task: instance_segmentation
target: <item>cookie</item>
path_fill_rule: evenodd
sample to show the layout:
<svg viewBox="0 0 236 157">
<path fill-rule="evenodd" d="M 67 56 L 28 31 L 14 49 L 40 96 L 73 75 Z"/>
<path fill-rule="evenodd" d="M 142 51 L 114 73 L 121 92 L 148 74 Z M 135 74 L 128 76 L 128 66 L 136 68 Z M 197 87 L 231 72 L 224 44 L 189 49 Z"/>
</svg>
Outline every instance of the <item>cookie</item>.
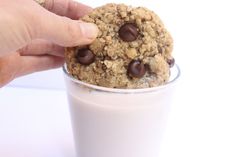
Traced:
<svg viewBox="0 0 236 157">
<path fill-rule="evenodd" d="M 145 88 L 157 86 L 164 84 L 167 82 L 170 76 L 170 69 L 174 64 L 174 60 L 172 56 L 173 42 L 172 38 L 169 32 L 165 29 L 164 25 L 158 16 L 154 12 L 142 7 L 135 7 L 127 6 L 124 4 L 107 4 L 107 5 L 94 9 L 92 12 L 82 18 L 82 21 L 94 23 L 98 26 L 99 30 L 98 36 L 92 44 L 86 46 L 82 46 L 67 48 L 65 53 L 68 72 L 74 77 L 84 82 L 100 86 L 112 88 Z"/>
</svg>

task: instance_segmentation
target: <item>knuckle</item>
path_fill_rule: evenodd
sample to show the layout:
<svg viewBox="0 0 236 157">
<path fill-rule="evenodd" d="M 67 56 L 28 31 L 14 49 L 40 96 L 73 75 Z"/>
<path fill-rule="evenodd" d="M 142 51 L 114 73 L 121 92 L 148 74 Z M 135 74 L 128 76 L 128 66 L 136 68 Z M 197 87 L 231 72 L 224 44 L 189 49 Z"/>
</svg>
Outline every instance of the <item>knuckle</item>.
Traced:
<svg viewBox="0 0 236 157">
<path fill-rule="evenodd" d="M 22 25 L 24 25 L 24 37 L 27 42 L 29 42 L 34 39 L 37 38 L 38 34 L 39 34 L 39 30 L 37 29 L 40 17 L 34 10 L 31 9 L 33 8 L 28 8 L 24 10 L 23 10 L 21 14 L 20 15 L 22 16 L 18 18 L 21 19 Z M 31 14 L 28 13 L 31 12 Z"/>
<path fill-rule="evenodd" d="M 16 51 L 21 55 L 26 55 L 29 50 L 29 46 L 24 46 L 26 47 L 21 48 L 18 50 Z"/>
</svg>

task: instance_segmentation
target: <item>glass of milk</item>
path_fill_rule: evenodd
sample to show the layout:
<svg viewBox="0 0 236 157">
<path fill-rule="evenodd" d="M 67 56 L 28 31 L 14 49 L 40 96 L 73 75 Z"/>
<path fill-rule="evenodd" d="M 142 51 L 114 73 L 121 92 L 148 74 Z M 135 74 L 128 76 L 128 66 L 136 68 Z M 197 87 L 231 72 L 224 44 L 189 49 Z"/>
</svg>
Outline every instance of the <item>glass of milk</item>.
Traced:
<svg viewBox="0 0 236 157">
<path fill-rule="evenodd" d="M 69 75 L 64 65 L 64 72 L 72 123 L 75 145 L 76 145 L 77 157 L 158 157 L 160 143 L 169 109 L 172 103 L 172 95 L 174 91 L 176 83 L 180 75 L 180 70 L 176 64 L 171 70 L 171 77 L 168 83 L 162 86 L 152 88 L 138 89 L 119 89 L 107 88 L 93 85 L 82 82 Z"/>
</svg>

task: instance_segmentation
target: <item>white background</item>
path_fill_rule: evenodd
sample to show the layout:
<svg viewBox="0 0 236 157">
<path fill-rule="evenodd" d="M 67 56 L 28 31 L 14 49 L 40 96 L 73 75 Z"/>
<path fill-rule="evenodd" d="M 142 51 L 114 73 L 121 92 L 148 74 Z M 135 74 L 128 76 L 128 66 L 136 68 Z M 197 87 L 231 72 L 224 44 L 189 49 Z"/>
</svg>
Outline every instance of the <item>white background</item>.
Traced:
<svg viewBox="0 0 236 157">
<path fill-rule="evenodd" d="M 182 71 L 182 75 L 178 86 L 174 100 L 160 157 L 214 157 L 236 157 L 236 95 L 234 90 L 236 89 L 236 63 L 235 59 L 236 47 L 236 6 L 234 0 L 157 0 L 146 1 L 140 0 L 130 1 L 124 0 L 102 1 L 82 0 L 80 1 L 95 7 L 108 2 L 125 2 L 136 6 L 141 5 L 145 6 L 155 11 L 160 16 L 175 40 L 174 56 Z M 62 157 L 73 157 L 73 150 L 72 137 L 70 128 L 69 115 L 67 109 L 63 80 L 61 70 L 53 70 L 53 71 L 35 74 L 15 80 L 11 85 L 0 90 L 0 156 L 9 157 L 49 157 L 53 156 Z M 20 86 L 25 88 L 16 88 Z"/>
</svg>

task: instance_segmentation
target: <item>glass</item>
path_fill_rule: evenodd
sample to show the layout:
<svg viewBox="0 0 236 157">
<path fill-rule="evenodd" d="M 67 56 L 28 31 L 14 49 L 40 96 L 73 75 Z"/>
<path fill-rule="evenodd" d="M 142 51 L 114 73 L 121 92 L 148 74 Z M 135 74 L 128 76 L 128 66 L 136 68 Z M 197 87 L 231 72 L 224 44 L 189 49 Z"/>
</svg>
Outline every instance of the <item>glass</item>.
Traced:
<svg viewBox="0 0 236 157">
<path fill-rule="evenodd" d="M 169 82 L 163 86 L 141 89 L 117 89 L 102 87 L 85 83 L 75 79 L 68 73 L 65 65 L 63 69 L 64 73 L 71 116 L 75 144 L 78 157 L 158 157 L 160 143 L 166 120 L 172 101 L 172 97 L 176 83 L 180 75 L 180 69 L 176 64 L 171 70 L 171 77 Z"/>
</svg>

